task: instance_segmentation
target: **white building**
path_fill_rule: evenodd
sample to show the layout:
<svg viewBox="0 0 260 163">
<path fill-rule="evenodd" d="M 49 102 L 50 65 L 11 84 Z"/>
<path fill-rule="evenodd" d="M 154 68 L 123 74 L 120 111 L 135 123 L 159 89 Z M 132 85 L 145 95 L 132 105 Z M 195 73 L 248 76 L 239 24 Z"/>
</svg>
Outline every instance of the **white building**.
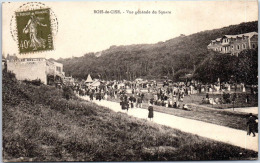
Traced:
<svg viewBox="0 0 260 163">
<path fill-rule="evenodd" d="M 7 60 L 7 71 L 12 72 L 15 74 L 17 79 L 20 80 L 34 80 L 39 79 L 45 84 L 47 84 L 47 76 L 52 75 L 55 77 L 55 76 L 59 76 L 62 80 L 64 75 L 65 75 L 63 71 L 63 65 L 60 63 L 59 63 L 52 61 L 48 61 L 47 59 L 43 58 L 23 58 L 21 59 Z"/>
<path fill-rule="evenodd" d="M 251 33 L 247 33 L 235 35 L 225 35 L 220 38 L 214 39 L 216 40 L 211 40 L 211 42 L 208 46 L 207 48 L 217 52 L 229 54 L 238 56 L 239 55 L 237 54 L 246 49 L 256 49 L 258 46 L 258 33 L 256 32 L 249 32 Z"/>
</svg>

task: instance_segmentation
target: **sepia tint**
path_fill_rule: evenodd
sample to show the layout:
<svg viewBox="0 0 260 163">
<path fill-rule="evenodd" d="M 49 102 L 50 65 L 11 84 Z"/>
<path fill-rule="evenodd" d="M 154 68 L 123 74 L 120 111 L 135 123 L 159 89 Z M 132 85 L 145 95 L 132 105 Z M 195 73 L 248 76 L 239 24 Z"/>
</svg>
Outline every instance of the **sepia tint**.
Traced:
<svg viewBox="0 0 260 163">
<path fill-rule="evenodd" d="M 102 161 L 177 161 L 234 160 L 258 160 L 258 8 L 257 1 L 151 1 L 81 2 L 2 2 L 2 104 L 3 162 L 29 162 Z"/>
</svg>

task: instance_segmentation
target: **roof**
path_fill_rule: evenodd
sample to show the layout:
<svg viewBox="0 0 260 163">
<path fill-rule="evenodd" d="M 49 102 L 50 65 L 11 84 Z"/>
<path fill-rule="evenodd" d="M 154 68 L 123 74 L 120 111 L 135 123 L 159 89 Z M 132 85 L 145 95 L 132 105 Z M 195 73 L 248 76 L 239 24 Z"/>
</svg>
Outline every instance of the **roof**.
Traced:
<svg viewBox="0 0 260 163">
<path fill-rule="evenodd" d="M 241 37 L 246 36 L 250 38 L 254 36 L 254 35 L 258 35 L 258 33 L 256 32 L 248 32 L 250 33 L 246 33 L 235 35 L 225 35 L 221 38 L 218 38 L 214 40 L 211 40 L 212 43 L 216 42 L 220 42 L 222 39 L 222 38 L 226 37 L 227 38 L 235 38 L 239 37 L 243 38 Z M 207 46 L 212 46 L 210 44 Z"/>
<path fill-rule="evenodd" d="M 91 86 L 97 87 L 98 85 L 99 87 L 101 83 L 98 81 L 96 81 L 92 83 Z"/>
<path fill-rule="evenodd" d="M 217 42 L 221 41 L 222 38 L 218 38 L 214 40 L 211 40 L 211 42 Z"/>
<path fill-rule="evenodd" d="M 257 32 L 251 32 L 242 34 L 234 35 L 225 35 L 222 37 L 226 36 L 224 37 L 230 38 L 234 38 L 239 37 L 248 36 L 250 38 L 255 35 L 259 35 L 258 34 Z"/>
<path fill-rule="evenodd" d="M 92 83 L 93 81 L 90 75 L 91 74 L 89 74 L 86 81 L 84 82 L 88 83 Z"/>
<path fill-rule="evenodd" d="M 222 38 L 217 38 L 216 41 L 221 41 Z"/>
</svg>

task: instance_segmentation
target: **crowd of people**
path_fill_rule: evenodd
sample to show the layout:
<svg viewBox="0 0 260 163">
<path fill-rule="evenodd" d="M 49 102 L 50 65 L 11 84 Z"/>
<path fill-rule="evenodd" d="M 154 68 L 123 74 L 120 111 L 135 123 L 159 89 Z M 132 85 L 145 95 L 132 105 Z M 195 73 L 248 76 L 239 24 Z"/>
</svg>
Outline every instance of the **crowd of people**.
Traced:
<svg viewBox="0 0 260 163">
<path fill-rule="evenodd" d="M 239 85 L 235 84 L 233 87 L 233 93 L 231 93 L 231 84 L 218 82 L 214 84 L 209 84 L 203 85 L 199 83 L 193 82 L 188 83 L 180 82 L 173 83 L 169 84 L 166 80 L 163 84 L 159 84 L 155 81 L 145 82 L 136 81 L 132 82 L 128 81 L 113 81 L 111 82 L 105 82 L 98 86 L 93 87 L 90 85 L 75 85 L 73 88 L 75 92 L 80 95 L 89 95 L 91 100 L 95 99 L 100 100 L 104 99 L 107 100 L 120 100 L 123 108 L 127 108 L 142 107 L 142 102 L 150 103 L 151 105 L 155 105 L 173 108 L 184 108 L 184 97 L 199 93 L 206 93 L 206 96 L 202 100 L 201 104 L 228 104 L 235 100 L 237 96 L 235 92 L 238 91 L 245 92 L 245 87 L 243 83 Z M 209 98 L 209 94 L 220 94 L 222 91 L 222 97 L 213 97 Z M 248 104 L 250 100 L 249 97 L 247 94 L 245 101 Z M 254 91 L 250 93 L 255 93 Z"/>
<path fill-rule="evenodd" d="M 202 99 L 202 103 L 212 104 L 229 103 L 235 100 L 237 96 L 236 91 L 245 92 L 245 86 L 242 84 L 233 86 L 233 93 L 231 93 L 231 84 L 220 84 L 220 83 L 208 85 L 203 85 L 195 83 L 191 83 L 189 84 L 181 82 L 173 83 L 170 84 L 168 83 L 159 84 L 155 81 L 143 83 L 143 82 L 115 81 L 110 82 L 104 82 L 103 84 L 94 87 L 90 85 L 75 85 L 73 88 L 74 92 L 82 96 L 89 96 L 90 101 L 97 100 L 108 100 L 120 102 L 122 110 L 127 110 L 127 111 L 131 108 L 142 108 L 144 103 L 148 104 L 148 118 L 152 120 L 154 116 L 153 111 L 153 106 L 160 106 L 174 108 L 180 108 L 185 110 L 189 110 L 188 105 L 183 102 L 184 96 L 189 96 L 193 94 L 205 92 L 205 98 Z M 254 137 L 256 130 L 255 124 L 256 125 L 255 121 L 257 118 L 251 114 L 247 123 L 247 133 L 249 136 L 252 132 Z M 222 98 L 210 98 L 209 95 L 211 93 L 217 93 L 222 91 Z M 247 94 L 245 102 L 249 102 L 249 97 Z M 254 94 L 256 93 L 251 88 L 251 93 Z"/>
</svg>

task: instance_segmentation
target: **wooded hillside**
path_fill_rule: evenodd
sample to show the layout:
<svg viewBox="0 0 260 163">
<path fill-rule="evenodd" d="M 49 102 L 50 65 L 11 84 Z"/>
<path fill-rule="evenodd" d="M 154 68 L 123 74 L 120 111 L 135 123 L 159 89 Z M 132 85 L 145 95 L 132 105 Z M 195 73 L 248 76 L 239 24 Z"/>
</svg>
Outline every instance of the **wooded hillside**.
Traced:
<svg viewBox="0 0 260 163">
<path fill-rule="evenodd" d="M 252 32 L 258 32 L 258 21 L 253 21 L 255 22 L 242 23 L 238 25 L 233 25 L 219 29 L 205 31 L 186 36 L 180 36 L 166 41 L 153 44 L 146 44 L 122 46 L 112 46 L 108 49 L 97 53 L 88 53 L 81 57 L 76 57 L 65 59 L 59 59 L 58 62 L 64 63 L 64 70 L 67 75 L 71 75 L 76 78 L 82 79 L 86 79 L 88 74 L 90 74 L 95 78 L 99 77 L 106 80 L 119 79 L 126 79 L 130 80 L 141 77 L 150 79 L 168 75 L 171 79 L 176 79 L 180 76 L 185 75 L 185 73 L 193 72 L 209 55 L 210 51 L 208 51 L 207 46 L 211 40 L 215 39 L 224 35 L 231 35 Z"/>
</svg>

